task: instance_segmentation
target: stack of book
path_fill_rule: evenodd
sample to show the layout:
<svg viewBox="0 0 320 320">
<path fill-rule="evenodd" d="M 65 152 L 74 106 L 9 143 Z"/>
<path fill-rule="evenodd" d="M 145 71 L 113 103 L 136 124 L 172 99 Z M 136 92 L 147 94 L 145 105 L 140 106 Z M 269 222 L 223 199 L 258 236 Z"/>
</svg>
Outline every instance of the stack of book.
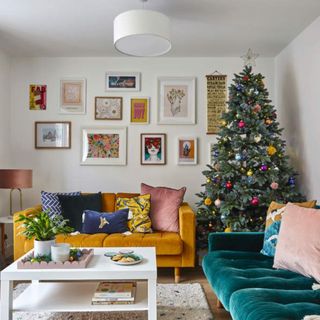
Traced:
<svg viewBox="0 0 320 320">
<path fill-rule="evenodd" d="M 110 282 L 104 281 L 99 283 L 92 299 L 92 304 L 95 305 L 118 304 L 133 304 L 135 300 L 136 282 Z"/>
</svg>

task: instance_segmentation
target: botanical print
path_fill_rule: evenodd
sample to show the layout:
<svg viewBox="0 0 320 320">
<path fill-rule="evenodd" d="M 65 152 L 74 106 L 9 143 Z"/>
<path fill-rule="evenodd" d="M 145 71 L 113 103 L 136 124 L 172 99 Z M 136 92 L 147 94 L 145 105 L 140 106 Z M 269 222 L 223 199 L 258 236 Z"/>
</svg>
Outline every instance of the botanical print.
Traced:
<svg viewBox="0 0 320 320">
<path fill-rule="evenodd" d="M 165 164 L 165 134 L 142 134 L 141 137 L 141 164 Z"/>
<path fill-rule="evenodd" d="M 117 120 L 121 120 L 122 118 L 122 98 L 120 97 L 96 97 L 95 104 L 95 117 L 96 119 Z"/>
<path fill-rule="evenodd" d="M 71 81 L 69 82 L 65 82 L 63 83 L 62 92 L 62 101 L 63 105 L 77 105 L 82 104 L 82 81 Z"/>
<path fill-rule="evenodd" d="M 131 123 L 148 123 L 149 116 L 148 103 L 149 99 L 147 98 L 132 98 L 131 101 Z"/>
<path fill-rule="evenodd" d="M 119 153 L 120 143 L 119 134 L 100 134 L 88 133 L 87 135 L 88 145 L 87 158 L 119 158 Z"/>
<path fill-rule="evenodd" d="M 188 117 L 188 93 L 187 95 L 188 86 L 184 85 L 165 85 L 164 88 L 164 116 L 167 117 Z"/>
<path fill-rule="evenodd" d="M 29 109 L 32 110 L 46 110 L 46 104 L 47 86 L 45 85 L 39 85 L 32 84 L 29 88 Z"/>
<path fill-rule="evenodd" d="M 179 140 L 179 162 L 194 162 L 195 158 L 195 141 L 192 139 L 186 139 L 188 140 L 181 139 L 183 140 Z"/>
</svg>

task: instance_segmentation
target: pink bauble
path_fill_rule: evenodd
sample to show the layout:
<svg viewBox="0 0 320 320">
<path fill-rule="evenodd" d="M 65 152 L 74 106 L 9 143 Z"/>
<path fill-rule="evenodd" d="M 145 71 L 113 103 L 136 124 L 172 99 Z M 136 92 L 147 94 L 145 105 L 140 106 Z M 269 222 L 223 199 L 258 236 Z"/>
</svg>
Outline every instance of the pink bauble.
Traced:
<svg viewBox="0 0 320 320">
<path fill-rule="evenodd" d="M 245 122 L 242 120 L 240 120 L 238 124 L 239 129 L 240 128 L 244 128 L 245 126 Z"/>
<path fill-rule="evenodd" d="M 256 104 L 253 109 L 254 112 L 260 112 L 261 110 L 261 106 L 258 104 Z"/>
<path fill-rule="evenodd" d="M 274 182 L 273 181 L 270 185 L 271 189 L 276 190 L 277 190 L 279 186 L 278 183 Z"/>
<path fill-rule="evenodd" d="M 220 208 L 221 204 L 221 200 L 220 199 L 216 199 L 214 202 L 215 206 L 218 208 Z"/>
<path fill-rule="evenodd" d="M 253 197 L 251 201 L 251 205 L 256 206 L 259 204 L 259 198 L 257 197 Z"/>
</svg>

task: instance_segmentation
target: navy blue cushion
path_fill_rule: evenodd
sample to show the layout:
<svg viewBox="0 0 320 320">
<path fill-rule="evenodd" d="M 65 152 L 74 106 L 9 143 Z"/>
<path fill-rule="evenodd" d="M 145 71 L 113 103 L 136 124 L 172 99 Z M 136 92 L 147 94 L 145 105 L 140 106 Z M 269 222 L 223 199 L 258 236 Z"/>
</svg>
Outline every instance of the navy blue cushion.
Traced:
<svg viewBox="0 0 320 320">
<path fill-rule="evenodd" d="M 78 196 L 82 193 L 78 192 L 62 193 L 55 193 L 43 191 L 41 191 L 41 198 L 42 210 L 47 212 L 50 217 L 52 217 L 56 215 L 60 215 L 62 214 L 62 210 L 58 195 L 77 196 Z"/>
<path fill-rule="evenodd" d="M 100 212 L 89 210 L 85 210 L 83 220 L 82 233 L 90 234 L 101 233 L 106 233 L 110 234 L 115 233 L 122 233 L 128 231 L 128 215 L 129 209 L 127 208 L 112 213 Z"/>
</svg>

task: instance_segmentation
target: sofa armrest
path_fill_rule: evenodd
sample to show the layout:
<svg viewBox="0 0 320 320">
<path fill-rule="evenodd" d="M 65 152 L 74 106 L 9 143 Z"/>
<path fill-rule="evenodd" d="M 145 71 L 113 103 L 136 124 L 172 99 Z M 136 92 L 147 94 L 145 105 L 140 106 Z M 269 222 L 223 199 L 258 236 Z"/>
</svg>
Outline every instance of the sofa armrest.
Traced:
<svg viewBox="0 0 320 320">
<path fill-rule="evenodd" d="M 195 265 L 196 240 L 195 214 L 192 209 L 187 203 L 183 203 L 179 209 L 179 221 L 180 235 L 183 242 L 182 266 L 183 267 L 194 267 Z"/>
<path fill-rule="evenodd" d="M 25 254 L 24 249 L 24 245 L 26 238 L 22 235 L 20 234 L 22 230 L 21 226 L 24 222 L 16 222 L 20 215 L 29 216 L 38 214 L 42 209 L 41 205 L 37 205 L 37 206 L 30 208 L 14 213 L 13 218 L 13 234 L 14 254 L 14 260 L 16 260 Z"/>
<path fill-rule="evenodd" d="M 209 247 L 209 251 L 221 250 L 225 250 L 244 251 L 258 252 L 262 249 L 264 236 L 264 232 L 219 232 L 215 233 L 210 233 L 208 240 Z"/>
</svg>

